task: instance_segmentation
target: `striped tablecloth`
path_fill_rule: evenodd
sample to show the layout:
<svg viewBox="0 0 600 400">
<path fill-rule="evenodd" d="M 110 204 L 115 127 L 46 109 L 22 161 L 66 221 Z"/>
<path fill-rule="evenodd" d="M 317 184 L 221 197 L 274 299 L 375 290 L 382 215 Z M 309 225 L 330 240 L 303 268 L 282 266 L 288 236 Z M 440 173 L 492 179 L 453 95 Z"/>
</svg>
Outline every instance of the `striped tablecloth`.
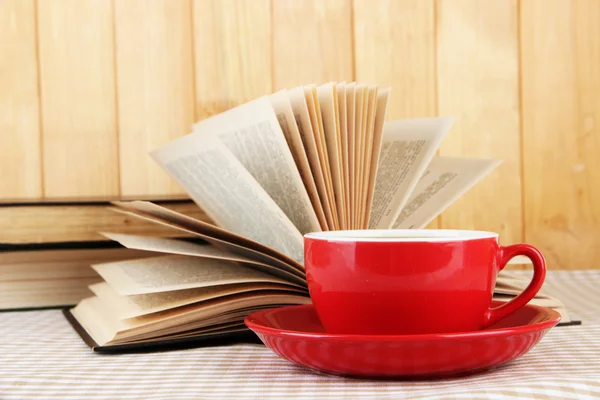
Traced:
<svg viewBox="0 0 600 400">
<path fill-rule="evenodd" d="M 284 398 L 307 399 L 325 398 L 376 399 L 517 398 L 539 399 L 544 398 L 577 399 L 600 398 L 600 271 L 550 271 L 544 290 L 562 299 L 574 318 L 583 320 L 582 326 L 555 327 L 531 352 L 514 362 L 493 371 L 463 378 L 427 381 L 383 381 L 343 378 L 308 372 L 281 359 L 261 345 L 239 345 L 145 354 L 111 355 L 93 354 L 72 330 L 59 311 L 40 311 L 0 313 L 0 399 L 280 399 Z"/>
</svg>

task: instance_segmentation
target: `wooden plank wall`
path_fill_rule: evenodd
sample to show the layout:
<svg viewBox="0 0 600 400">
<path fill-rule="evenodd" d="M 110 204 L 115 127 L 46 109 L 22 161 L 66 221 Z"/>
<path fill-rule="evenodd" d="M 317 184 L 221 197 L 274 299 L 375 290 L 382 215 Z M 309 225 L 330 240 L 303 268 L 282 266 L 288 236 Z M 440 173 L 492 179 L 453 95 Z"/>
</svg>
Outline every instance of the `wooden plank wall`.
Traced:
<svg viewBox="0 0 600 400">
<path fill-rule="evenodd" d="M 335 80 L 375 82 L 393 87 L 389 118 L 455 115 L 456 124 L 438 152 L 445 155 L 502 157 L 503 165 L 446 211 L 432 226 L 440 227 L 490 229 L 501 233 L 503 243 L 528 242 L 540 247 L 548 259 L 551 268 L 600 268 L 600 112 L 600 2 L 596 0 L 151 0 L 1 0 L 0 9 L 0 200 L 12 200 L 96 197 L 181 195 L 182 191 L 147 156 L 148 151 L 173 138 L 187 133 L 191 123 L 263 94 L 302 83 Z"/>
</svg>

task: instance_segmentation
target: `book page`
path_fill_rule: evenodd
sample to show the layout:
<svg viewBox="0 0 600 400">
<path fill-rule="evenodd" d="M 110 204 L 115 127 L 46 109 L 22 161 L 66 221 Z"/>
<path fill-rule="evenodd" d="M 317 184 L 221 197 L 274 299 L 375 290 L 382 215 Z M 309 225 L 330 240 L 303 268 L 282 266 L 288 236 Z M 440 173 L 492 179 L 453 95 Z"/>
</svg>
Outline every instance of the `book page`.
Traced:
<svg viewBox="0 0 600 400">
<path fill-rule="evenodd" d="M 352 82 L 347 84 L 345 89 L 346 93 L 347 134 L 348 150 L 347 156 L 348 160 L 348 228 L 351 229 L 354 227 L 355 211 L 355 159 L 355 123 L 356 97 L 356 82 Z"/>
<path fill-rule="evenodd" d="M 367 87 L 363 84 L 357 84 L 356 87 L 355 99 L 354 132 L 354 158 L 351 167 L 351 172 L 353 183 L 353 195 L 351 198 L 353 219 L 352 217 L 352 229 L 360 228 L 359 216 L 360 214 L 360 202 L 359 198 L 361 192 L 360 177 L 362 172 L 361 165 L 361 155 L 364 150 L 363 131 L 362 131 L 364 115 L 363 116 L 364 106 L 367 101 L 366 95 Z"/>
<path fill-rule="evenodd" d="M 304 88 L 305 96 L 311 121 L 312 128 L 319 158 L 325 180 L 328 201 L 331 212 L 332 223 L 329 228 L 339 229 L 338 214 L 336 206 L 332 179 L 330 162 L 327 150 L 321 111 L 316 88 L 316 85 L 306 85 Z"/>
<path fill-rule="evenodd" d="M 331 174 L 331 167 L 328 155 L 321 110 L 316 89 L 316 85 L 312 84 L 304 86 L 305 95 L 313 128 L 313 132 L 317 146 L 318 154 L 320 158 L 323 169 L 330 208 L 332 213 L 333 228 L 338 230 L 338 217 L 333 186 L 333 182 Z"/>
<path fill-rule="evenodd" d="M 364 187 L 366 186 L 363 179 L 365 166 L 364 162 L 367 145 L 367 131 L 369 107 L 372 98 L 369 97 L 369 86 L 365 86 L 363 90 L 362 115 L 362 121 L 360 129 L 360 134 L 359 155 L 356 161 L 357 163 L 357 195 L 357 223 L 358 228 L 367 228 L 362 225 L 363 206 Z"/>
<path fill-rule="evenodd" d="M 524 290 L 531 282 L 530 272 L 526 275 L 517 274 L 513 271 L 504 269 L 497 275 L 494 292 L 506 294 L 518 294 Z M 544 298 L 549 298 L 549 296 L 542 292 L 538 292 L 535 297 Z M 526 256 L 518 256 L 526 259 L 529 260 Z M 516 263 L 522 263 L 519 259 Z"/>
<path fill-rule="evenodd" d="M 185 337 L 191 335 L 201 335 L 207 332 L 216 332 L 224 330 L 229 332 L 228 326 L 243 326 L 245 317 L 254 312 L 285 305 L 297 305 L 298 301 L 294 298 L 290 299 L 290 295 L 279 293 L 274 293 L 257 291 L 253 293 L 243 293 L 204 302 L 198 308 L 194 305 L 186 306 L 176 309 L 177 311 L 189 309 L 195 316 L 178 314 L 170 316 L 168 310 L 160 314 L 162 319 L 151 319 L 154 314 L 146 315 L 126 320 L 126 322 L 133 321 L 139 323 L 137 327 L 133 324 L 117 336 L 115 343 L 135 342 L 155 340 L 159 338 Z M 235 299 L 241 296 L 248 296 L 245 306 Z M 277 297 L 284 300 L 281 304 L 277 303 Z M 208 313 L 204 308 L 209 306 L 211 309 Z M 244 307 L 238 311 L 236 307 Z"/>
<path fill-rule="evenodd" d="M 318 223 L 308 195 L 268 96 L 264 96 L 194 124 L 192 133 L 172 141 L 151 153 L 152 157 L 159 162 L 167 158 L 173 161 L 185 154 L 190 155 L 201 152 L 203 146 L 211 141 L 217 141 L 223 144 L 228 150 L 271 198 L 301 233 L 310 232 Z M 194 190 L 192 181 L 178 182 L 188 193 Z M 212 168 L 211 175 L 217 174 L 222 182 L 228 177 L 217 168 Z"/>
<path fill-rule="evenodd" d="M 291 304 L 310 304 L 310 299 L 306 296 L 301 296 L 291 293 L 286 294 L 257 291 L 248 293 L 241 293 L 229 296 L 225 298 L 205 301 L 199 308 L 192 305 L 181 307 L 176 309 L 121 321 L 120 326 L 121 330 L 116 335 L 115 342 L 134 338 L 139 339 L 152 336 L 170 334 L 233 321 L 240 320 L 255 310 Z"/>
<path fill-rule="evenodd" d="M 523 292 L 525 288 L 529 282 L 525 282 L 527 283 L 522 287 L 518 288 L 513 288 L 497 286 L 494 289 L 494 295 L 498 294 L 505 295 L 516 296 Z M 542 299 L 550 300 L 551 298 L 544 294 L 538 292 L 535 297 L 539 300 Z"/>
<path fill-rule="evenodd" d="M 430 163 L 402 211 L 393 224 L 393 229 L 423 228 L 462 195 L 496 167 L 500 164 L 500 160 L 446 157 L 436 156 Z"/>
<path fill-rule="evenodd" d="M 368 102 L 367 115 L 365 127 L 365 142 L 364 151 L 361 157 L 362 168 L 361 187 L 362 187 L 360 195 L 360 212 L 359 219 L 361 226 L 365 228 L 368 226 L 363 224 L 369 213 L 366 207 L 369 187 L 370 165 L 373 147 L 374 126 L 375 122 L 375 115 L 377 108 L 378 85 L 373 85 L 368 87 Z"/>
<path fill-rule="evenodd" d="M 334 110 L 336 130 L 336 139 L 338 147 L 339 173 L 340 177 L 341 197 L 340 202 L 342 209 L 341 217 L 339 219 L 340 229 L 347 229 L 347 225 L 346 221 L 348 213 L 346 208 L 347 188 L 345 180 L 344 172 L 343 149 L 344 146 L 342 142 L 341 132 L 340 111 L 338 102 L 339 98 L 337 84 L 333 84 L 333 89 Z"/>
<path fill-rule="evenodd" d="M 326 185 L 326 176 L 320 160 L 307 103 L 303 87 L 297 87 L 288 91 L 289 100 L 291 104 L 298 127 L 301 139 L 306 152 L 319 197 L 319 201 L 324 213 L 327 226 L 322 230 L 329 230 L 329 227 L 333 227 L 333 220 L 329 197 Z"/>
<path fill-rule="evenodd" d="M 302 264 L 303 256 L 303 238 L 301 233 L 274 201 L 263 189 L 231 152 L 214 137 L 204 136 L 187 136 L 194 139 L 194 143 L 179 142 L 177 148 L 172 146 L 153 153 L 155 159 L 186 191 L 191 198 L 204 210 L 211 220 L 224 229 L 253 240 L 280 252 Z M 275 176 L 280 171 L 272 171 Z"/>
<path fill-rule="evenodd" d="M 167 339 L 173 339 L 190 337 L 192 336 L 196 338 L 217 333 L 242 332 L 247 330 L 247 326 L 241 321 L 233 322 L 221 323 L 193 330 L 171 334 L 163 335 L 156 337 L 153 336 L 143 341 L 146 342 L 161 341 Z"/>
<path fill-rule="evenodd" d="M 176 232 L 184 232 L 196 236 L 217 247 L 238 255 L 273 266 L 301 277 L 305 277 L 303 265 L 267 246 L 212 225 L 146 201 L 134 201 L 130 202 L 113 202 L 117 207 L 109 208 L 113 211 L 171 228 Z"/>
<path fill-rule="evenodd" d="M 383 130 L 382 146 L 375 185 L 369 227 L 376 229 L 389 229 L 397 219 L 401 211 L 423 173 L 449 129 L 454 119 L 449 118 L 421 118 L 415 119 L 393 121 L 385 123 Z"/>
<path fill-rule="evenodd" d="M 377 98 L 377 104 L 373 134 L 373 141 L 370 159 L 367 195 L 366 204 L 364 208 L 366 212 L 365 219 L 362 226 L 368 227 L 369 226 L 375 182 L 380 154 L 383 132 L 383 128 L 385 121 L 389 96 L 391 89 L 389 88 L 385 88 L 378 91 Z"/>
<path fill-rule="evenodd" d="M 539 306 L 553 308 L 560 306 L 555 299 L 546 297 L 540 297 L 536 296 L 534 300 L 533 298 L 528 304 L 538 305 Z M 503 292 L 494 290 L 492 301 L 493 300 L 502 301 L 507 302 L 511 300 L 524 290 L 519 291 Z"/>
<path fill-rule="evenodd" d="M 185 255 L 204 258 L 211 258 L 229 261 L 237 262 L 244 266 L 272 275 L 290 282 L 302 287 L 306 286 L 305 280 L 297 274 L 282 269 L 278 267 L 243 256 L 223 250 L 216 246 L 207 244 L 201 245 L 182 240 L 124 234 L 101 233 L 106 237 L 111 239 L 130 249 L 145 250 L 151 252 L 157 252 L 176 255 Z"/>
<path fill-rule="evenodd" d="M 277 283 L 289 286 L 287 282 L 271 275 L 224 260 L 174 255 L 147 258 L 139 260 L 128 260 L 92 265 L 92 267 L 119 295 L 124 296 L 153 293 L 238 283 L 255 283 L 264 282 Z"/>
<path fill-rule="evenodd" d="M 310 220 L 312 232 L 326 229 L 327 225 L 323 208 L 320 200 L 315 181 L 303 143 L 299 129 L 299 125 L 295 119 L 293 110 L 286 90 L 282 90 L 270 96 L 272 106 L 289 147 L 306 189 L 311 202 L 312 207 L 315 212 L 317 220 Z"/>
<path fill-rule="evenodd" d="M 120 320 L 112 313 L 110 308 L 104 307 L 102 302 L 98 297 L 94 296 L 85 298 L 69 311 L 75 319 L 79 322 L 86 332 L 98 345 L 102 346 L 110 342 L 115 337 L 121 326 Z"/>
<path fill-rule="evenodd" d="M 254 310 L 288 304 L 310 304 L 309 297 L 292 294 L 283 294 L 257 291 L 255 292 L 234 294 L 223 299 L 209 300 L 203 303 L 202 307 L 186 306 L 163 312 L 124 320 L 120 320 L 115 316 L 110 307 L 104 304 L 98 296 L 86 298 L 70 311 L 75 318 L 98 345 L 125 343 L 129 341 L 154 338 L 159 336 L 184 332 L 204 327 L 209 327 L 234 321 L 243 322 L 244 317 Z"/>
<path fill-rule="evenodd" d="M 164 311 L 123 320 L 127 333 L 118 335 L 117 342 L 148 340 L 163 337 L 184 336 L 188 334 L 208 331 L 214 329 L 219 329 L 224 326 L 243 323 L 245 317 L 254 312 L 283 305 L 298 303 L 297 297 L 288 293 L 272 291 L 257 291 L 249 293 L 239 293 L 215 299 L 210 299 L 198 304 L 187 305 L 171 310 Z M 279 304 L 274 297 L 282 298 L 284 304 Z M 238 302 L 241 297 L 246 297 L 245 304 Z M 190 313 L 195 313 L 195 317 L 190 317 Z"/>
<path fill-rule="evenodd" d="M 77 306 L 70 310 L 71 314 L 81 325 L 84 329 L 99 346 L 119 343 L 113 339 L 117 337 L 120 330 L 125 329 L 133 324 L 127 324 L 122 320 L 118 319 L 111 307 L 105 303 L 98 296 L 94 296 L 83 299 Z M 167 336 L 155 332 L 151 329 L 144 329 L 144 333 L 139 335 L 139 337 L 145 337 L 149 343 L 156 340 L 161 340 Z M 217 327 L 220 328 L 227 326 L 223 324 L 210 325 L 210 320 L 214 320 L 214 318 L 207 318 L 206 320 L 209 324 L 203 331 L 210 331 Z M 178 333 L 185 336 L 186 330 L 186 326 L 181 326 Z M 198 330 L 194 330 L 195 337 L 202 334 Z M 126 340 L 121 343 L 132 342 L 136 340 L 128 341 Z"/>
<path fill-rule="evenodd" d="M 346 99 L 346 84 L 343 82 L 336 84 L 337 104 L 337 109 L 336 116 L 341 146 L 342 172 L 342 186 L 344 194 L 344 199 L 345 217 L 342 223 L 342 229 L 349 229 L 350 213 L 349 198 L 350 194 L 349 185 L 350 185 L 349 176 L 348 153 L 348 126 Z"/>
<path fill-rule="evenodd" d="M 170 309 L 238 293 L 246 293 L 260 290 L 263 291 L 269 290 L 290 291 L 294 292 L 295 290 L 276 283 L 245 283 L 205 287 L 164 292 L 125 296 L 120 296 L 107 282 L 102 282 L 96 284 L 90 285 L 90 290 L 106 304 L 110 306 L 119 319 L 126 319 L 163 311 Z"/>
<path fill-rule="evenodd" d="M 337 108 L 337 95 L 335 91 L 335 87 L 333 83 L 329 83 L 317 87 L 316 89 L 322 118 L 323 130 L 325 141 L 325 149 L 327 152 L 327 156 L 331 170 L 331 176 L 337 213 L 338 229 L 344 229 L 341 224 L 345 217 L 345 207 L 343 185 L 343 176 L 341 152 L 341 142 L 339 135 L 338 119 L 336 118 Z"/>
</svg>

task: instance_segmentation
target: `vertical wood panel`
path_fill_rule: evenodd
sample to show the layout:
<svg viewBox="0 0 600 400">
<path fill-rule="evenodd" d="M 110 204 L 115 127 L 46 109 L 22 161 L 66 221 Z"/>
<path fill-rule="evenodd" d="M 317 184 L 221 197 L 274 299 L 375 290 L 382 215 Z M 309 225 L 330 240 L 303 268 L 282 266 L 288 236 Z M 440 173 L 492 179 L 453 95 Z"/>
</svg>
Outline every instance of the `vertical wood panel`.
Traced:
<svg viewBox="0 0 600 400">
<path fill-rule="evenodd" d="M 386 119 L 420 118 L 436 115 L 435 35 L 435 5 L 433 0 L 383 0 L 379 1 L 363 0 L 354 0 L 354 24 L 356 80 L 363 82 L 371 82 L 392 88 L 387 110 Z M 438 228 L 437 219 L 428 224 L 428 228 Z"/>
<path fill-rule="evenodd" d="M 483 229 L 499 232 L 502 243 L 516 243 L 522 241 L 521 182 L 519 92 L 517 0 L 483 2 L 478 0 L 438 0 L 437 37 L 438 111 L 440 115 L 456 116 L 456 121 L 440 149 L 440 155 L 452 156 L 501 158 L 504 162 L 441 214 L 441 228 Z"/>
<path fill-rule="evenodd" d="M 33 0 L 5 0 L 0 3 L 0 135 L 1 139 L 0 154 L 0 199 L 12 199 L 35 198 L 42 196 L 38 84 L 35 29 L 35 6 Z"/>
<path fill-rule="evenodd" d="M 46 197 L 83 196 L 113 196 L 119 194 L 116 122 L 114 60 L 112 2 L 103 0 L 38 0 L 38 39 L 40 63 L 44 180 Z"/>
<path fill-rule="evenodd" d="M 578 269 L 599 268 L 600 250 L 600 140 L 600 8 L 600 2 L 593 0 L 538 0 L 530 0 L 521 2 L 522 75 L 524 170 L 526 240 L 540 247 L 551 268 Z"/>
<path fill-rule="evenodd" d="M 194 92 L 191 17 L 191 4 L 189 0 L 129 0 L 115 2 L 116 51 L 121 194 L 128 196 L 182 194 L 183 190 L 152 160 L 148 153 L 167 142 L 188 132 L 194 120 Z"/>
<path fill-rule="evenodd" d="M 271 93 L 271 0 L 194 0 L 193 7 L 194 43 L 196 95 L 196 119 L 201 119 L 222 111 L 259 96 Z"/>
<path fill-rule="evenodd" d="M 352 5 L 351 0 L 309 0 L 305 1 L 287 0 L 274 0 L 273 5 L 273 59 L 274 89 L 290 88 L 300 85 L 311 83 L 319 84 L 330 81 L 351 81 L 354 75 L 353 66 L 352 27 Z"/>
<path fill-rule="evenodd" d="M 502 158 L 504 163 L 442 214 L 440 226 L 498 230 L 504 243 L 525 241 L 541 247 L 552 268 L 593 268 L 600 255 L 600 137 L 598 123 L 600 116 L 600 2 L 593 0 L 506 0 L 490 2 L 471 0 L 137 0 L 0 0 L 0 176 L 0 199 L 48 197 L 155 196 L 183 193 L 152 161 L 147 152 L 188 131 L 192 122 L 280 88 L 336 80 L 371 82 L 392 87 L 387 119 L 443 115 L 458 117 L 441 149 L 440 154 Z M 519 79 L 522 99 L 519 115 Z"/>
<path fill-rule="evenodd" d="M 435 46 L 434 23 L 434 2 L 430 0 L 384 0 L 380 1 L 364 0 L 354 0 L 354 23 L 356 80 L 366 82 L 373 82 L 383 86 L 388 85 L 392 88 L 388 105 L 387 119 L 424 117 L 436 115 L 435 90 Z"/>
</svg>

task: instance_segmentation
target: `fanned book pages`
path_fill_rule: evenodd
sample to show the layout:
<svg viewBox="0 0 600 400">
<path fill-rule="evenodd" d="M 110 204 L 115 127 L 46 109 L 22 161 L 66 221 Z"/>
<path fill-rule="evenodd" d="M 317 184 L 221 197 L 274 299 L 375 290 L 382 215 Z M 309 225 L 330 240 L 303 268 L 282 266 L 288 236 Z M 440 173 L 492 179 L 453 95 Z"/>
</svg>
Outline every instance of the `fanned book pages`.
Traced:
<svg viewBox="0 0 600 400">
<path fill-rule="evenodd" d="M 310 302 L 303 264 L 303 235 L 315 231 L 361 229 L 422 228 L 501 163 L 494 159 L 443 157 L 435 155 L 437 149 L 450 130 L 453 119 L 444 117 L 386 121 L 386 112 L 391 90 L 374 84 L 332 82 L 321 85 L 305 85 L 261 97 L 196 123 L 190 133 L 153 151 L 151 156 L 188 194 L 210 219 L 211 223 L 200 221 L 148 202 L 138 201 L 114 203 L 114 211 L 172 229 L 173 236 L 192 235 L 204 242 L 103 233 L 127 248 L 157 253 L 155 257 L 106 263 L 92 266 L 103 280 L 90 286 L 94 296 L 85 299 L 65 313 L 85 341 L 96 350 L 115 350 L 203 340 L 247 332 L 243 322 L 245 316 L 258 309 Z"/>
</svg>

